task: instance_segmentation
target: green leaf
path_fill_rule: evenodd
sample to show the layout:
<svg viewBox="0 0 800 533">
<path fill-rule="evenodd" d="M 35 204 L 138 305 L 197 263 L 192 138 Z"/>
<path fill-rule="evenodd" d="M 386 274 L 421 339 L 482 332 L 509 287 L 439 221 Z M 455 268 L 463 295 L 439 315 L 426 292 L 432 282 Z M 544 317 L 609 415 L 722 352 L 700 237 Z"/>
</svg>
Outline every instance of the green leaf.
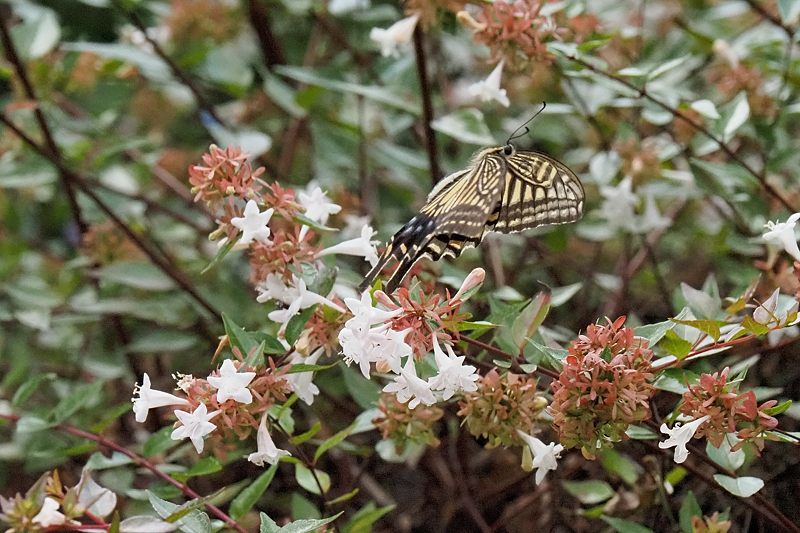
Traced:
<svg viewBox="0 0 800 533">
<path fill-rule="evenodd" d="M 177 445 L 179 441 L 172 440 L 170 436 L 174 428 L 168 426 L 160 429 L 154 433 L 147 439 L 143 445 L 142 452 L 145 457 L 151 457 L 160 454 Z"/>
<path fill-rule="evenodd" d="M 688 386 L 697 382 L 699 378 L 697 374 L 689 370 L 678 368 L 668 368 L 659 373 L 653 383 L 653 386 L 657 389 L 672 392 L 676 394 L 682 394 L 688 390 Z"/>
<path fill-rule="evenodd" d="M 510 329 L 513 342 L 519 352 L 524 346 L 527 339 L 533 336 L 538 328 L 542 323 L 549 312 L 551 297 L 549 291 L 544 291 L 537 294 L 522 311 L 513 322 Z"/>
<path fill-rule="evenodd" d="M 672 318 L 671 321 L 700 330 L 708 335 L 716 341 L 721 337 L 720 327 L 726 325 L 726 322 L 714 320 L 680 320 Z"/>
<path fill-rule="evenodd" d="M 15 407 L 19 407 L 26 402 L 28 398 L 32 395 L 41 384 L 45 382 L 50 382 L 55 380 L 57 376 L 55 373 L 50 372 L 31 376 L 15 391 L 12 401 L 12 405 Z"/>
<path fill-rule="evenodd" d="M 742 91 L 737 96 L 729 105 L 730 111 L 722 118 L 725 122 L 722 138 L 726 142 L 732 138 L 742 125 L 746 123 L 750 115 L 750 109 L 746 92 Z"/>
<path fill-rule="evenodd" d="M 314 305 L 305 309 L 290 319 L 285 330 L 285 339 L 290 345 L 294 345 L 302 332 L 306 324 L 316 310 L 317 305 Z"/>
<path fill-rule="evenodd" d="M 184 472 L 177 472 L 171 475 L 172 477 L 179 481 L 184 482 L 193 477 L 211 474 L 218 472 L 222 470 L 222 464 L 215 457 L 203 457 L 189 468 L 189 469 Z"/>
<path fill-rule="evenodd" d="M 36 59 L 44 56 L 56 47 L 61 37 L 61 28 L 56 14 L 53 10 L 33 4 L 27 3 L 15 7 L 15 11 L 21 11 L 23 22 L 12 26 L 10 30 L 15 47 L 22 60 Z"/>
<path fill-rule="evenodd" d="M 599 517 L 616 531 L 620 533 L 654 533 L 651 529 L 631 521 L 614 517 L 604 516 Z"/>
<path fill-rule="evenodd" d="M 215 268 L 228 254 L 233 248 L 238 241 L 240 237 L 239 235 L 234 239 L 230 239 L 219 249 L 214 257 L 208 264 L 200 273 L 200 275 L 204 275 Z"/>
<path fill-rule="evenodd" d="M 706 443 L 706 452 L 709 458 L 726 470 L 734 472 L 744 464 L 746 458 L 746 454 L 741 448 L 736 451 L 731 450 L 732 446 L 736 444 L 738 440 L 735 433 L 727 433 L 723 439 L 719 448 L 715 447 L 709 442 Z"/>
<path fill-rule="evenodd" d="M 486 321 L 463 321 L 459 322 L 457 326 L 459 331 L 470 331 L 476 333 L 481 333 L 488 330 L 496 327 L 496 325 L 490 322 Z"/>
<path fill-rule="evenodd" d="M 659 323 L 644 325 L 634 328 L 634 335 L 648 339 L 650 348 L 654 346 L 663 338 L 666 333 L 674 328 L 676 324 L 672 319 Z M 686 306 L 673 318 L 679 320 L 683 319 L 689 314 L 689 310 Z"/>
<path fill-rule="evenodd" d="M 626 431 L 626 435 L 630 438 L 636 440 L 655 440 L 660 438 L 659 435 L 654 432 L 650 429 L 646 427 L 642 426 L 630 425 Z"/>
<path fill-rule="evenodd" d="M 81 410 L 95 405 L 99 405 L 102 401 L 102 389 L 105 383 L 103 380 L 98 380 L 93 383 L 76 386 L 73 391 L 59 402 L 55 408 L 50 411 L 49 418 L 53 423 L 60 423 L 68 419 Z"/>
<path fill-rule="evenodd" d="M 322 526 L 332 522 L 338 518 L 344 512 L 340 512 L 334 516 L 322 519 L 303 519 L 295 521 L 280 527 L 264 513 L 261 513 L 261 524 L 260 533 L 310 533 L 318 530 Z"/>
<path fill-rule="evenodd" d="M 744 317 L 741 324 L 742 328 L 747 332 L 759 337 L 765 335 L 769 332 L 769 328 L 766 326 L 755 321 L 750 315 Z"/>
<path fill-rule="evenodd" d="M 188 507 L 196 505 L 195 501 L 191 501 L 181 506 L 172 503 L 159 498 L 155 494 L 148 490 L 146 492 L 151 505 L 158 515 L 166 521 L 177 523 L 180 527 L 181 531 L 188 533 L 211 533 L 211 522 L 206 514 L 196 509 L 189 510 L 184 514 Z"/>
<path fill-rule="evenodd" d="M 631 486 L 635 485 L 642 471 L 642 467 L 635 461 L 629 457 L 611 448 L 606 448 L 601 450 L 597 454 L 601 464 L 606 471 L 619 477 L 626 483 Z"/>
<path fill-rule="evenodd" d="M 160 328 L 158 329 L 144 332 L 124 348 L 127 353 L 156 353 L 185 351 L 195 346 L 198 342 L 196 335 L 168 329 L 166 328 Z"/>
<path fill-rule="evenodd" d="M 292 518 L 296 520 L 303 519 L 319 519 L 322 517 L 316 506 L 307 498 L 295 491 L 291 493 L 289 506 L 290 508 Z"/>
<path fill-rule="evenodd" d="M 557 307 L 562 305 L 569 301 L 583 286 L 583 282 L 577 282 L 572 284 L 552 289 L 550 305 L 553 307 Z"/>
<path fill-rule="evenodd" d="M 362 374 L 347 366 L 342 365 L 341 368 L 346 388 L 353 399 L 362 409 L 370 409 L 376 404 L 382 388 L 373 381 L 364 378 Z"/>
<path fill-rule="evenodd" d="M 735 478 L 720 474 L 714 474 L 714 479 L 717 483 L 730 493 L 740 497 L 749 497 L 756 493 L 765 485 L 762 479 L 754 477 L 739 477 Z"/>
<path fill-rule="evenodd" d="M 312 364 L 294 363 L 292 364 L 290 369 L 285 373 L 290 374 L 309 372 L 321 371 L 329 369 L 333 367 L 338 366 L 339 362 L 323 365 Z"/>
<path fill-rule="evenodd" d="M 562 481 L 562 484 L 566 491 L 586 505 L 594 505 L 605 501 L 612 497 L 615 493 L 614 489 L 607 483 L 601 480 L 589 480 L 585 481 Z"/>
<path fill-rule="evenodd" d="M 568 355 L 568 350 L 561 348 L 555 348 L 540 344 L 528 338 L 528 345 L 531 349 L 525 351 L 526 359 L 531 363 L 557 371 L 561 371 L 563 366 L 562 361 Z"/>
<path fill-rule="evenodd" d="M 307 114 L 307 110 L 302 106 L 297 103 L 294 89 L 274 75 L 262 68 L 261 75 L 263 79 L 263 85 L 264 92 L 268 95 L 272 102 L 295 118 L 304 118 Z"/>
<path fill-rule="evenodd" d="M 763 412 L 771 416 L 775 416 L 783 413 L 789 409 L 793 403 L 792 400 L 786 400 L 778 404 L 773 407 L 764 409 Z"/>
<path fill-rule="evenodd" d="M 680 466 L 675 466 L 667 473 L 665 477 L 665 481 L 674 487 L 676 486 L 687 476 L 688 472 L 686 469 Z"/>
<path fill-rule="evenodd" d="M 301 463 L 295 463 L 295 478 L 299 485 L 309 492 L 319 495 L 323 492 L 327 492 L 330 488 L 331 484 L 330 476 L 326 473 L 315 468 L 313 472 Z"/>
<path fill-rule="evenodd" d="M 132 459 L 129 457 L 119 452 L 113 452 L 111 456 L 107 457 L 99 452 L 97 452 L 92 454 L 85 464 L 84 468 L 95 471 L 107 469 L 127 465 L 132 463 Z"/>
<path fill-rule="evenodd" d="M 684 359 L 692 350 L 692 343 L 680 337 L 673 331 L 670 330 L 665 333 L 665 334 L 659 345 L 664 350 L 680 359 Z"/>
<path fill-rule="evenodd" d="M 168 66 L 154 54 L 145 51 L 135 45 L 127 44 L 80 42 L 70 42 L 68 43 L 61 43 L 60 48 L 67 51 L 88 52 L 104 58 L 118 60 L 136 66 L 143 76 L 153 81 L 167 82 L 171 80 L 172 76 Z"/>
<path fill-rule="evenodd" d="M 357 512 L 342 529 L 342 533 L 370 533 L 374 524 L 381 518 L 393 510 L 396 506 L 392 505 L 378 508 L 371 502 Z"/>
<path fill-rule="evenodd" d="M 266 471 L 259 475 L 256 480 L 243 490 L 234 498 L 229 507 L 229 514 L 234 520 L 238 520 L 252 509 L 255 504 L 261 497 L 269 486 L 277 471 L 279 463 L 275 463 L 269 467 Z"/>
<path fill-rule="evenodd" d="M 303 443 L 311 439 L 321 428 L 321 422 L 317 421 L 310 429 L 303 433 L 299 435 L 294 436 L 289 439 L 291 444 L 295 445 L 295 446 Z"/>
<path fill-rule="evenodd" d="M 385 87 L 358 84 L 325 78 L 317 74 L 311 69 L 281 65 L 274 68 L 275 72 L 283 76 L 306 84 L 319 86 L 335 91 L 359 95 L 364 97 L 402 110 L 415 115 L 421 115 L 421 109 L 415 98 L 408 94 L 400 95 Z"/>
<path fill-rule="evenodd" d="M 486 124 L 483 113 L 479 110 L 475 108 L 468 108 L 459 110 L 434 120 L 431 123 L 431 127 L 435 130 L 462 142 L 483 146 L 492 145 L 496 144 L 495 140 Z"/>
<path fill-rule="evenodd" d="M 176 287 L 175 282 L 165 274 L 162 270 L 150 263 L 122 261 L 118 261 L 101 268 L 95 272 L 96 276 L 104 281 L 116 283 L 138 289 L 158 292 L 171 290 Z"/>
<path fill-rule="evenodd" d="M 354 423 L 345 428 L 322 442 L 315 452 L 314 457 L 314 462 L 316 463 L 322 455 L 332 448 L 339 444 L 352 433 L 353 430 L 356 426 L 355 421 Z"/>
<path fill-rule="evenodd" d="M 693 533 L 692 520 L 693 517 L 698 517 L 702 518 L 703 514 L 698 502 L 692 491 L 690 489 L 684 498 L 679 513 L 679 520 L 682 533 Z"/>
<path fill-rule="evenodd" d="M 243 357 L 247 357 L 258 348 L 260 343 L 255 339 L 254 335 L 247 332 L 233 321 L 230 317 L 223 313 L 222 316 L 225 332 L 231 345 L 238 349 Z M 281 353 L 285 352 L 284 348 Z"/>
<path fill-rule="evenodd" d="M 277 338 L 272 335 L 262 332 L 251 332 L 249 334 L 253 340 L 257 342 L 261 345 L 263 345 L 262 349 L 265 354 L 274 355 L 281 355 L 286 353 L 286 349 Z"/>
</svg>

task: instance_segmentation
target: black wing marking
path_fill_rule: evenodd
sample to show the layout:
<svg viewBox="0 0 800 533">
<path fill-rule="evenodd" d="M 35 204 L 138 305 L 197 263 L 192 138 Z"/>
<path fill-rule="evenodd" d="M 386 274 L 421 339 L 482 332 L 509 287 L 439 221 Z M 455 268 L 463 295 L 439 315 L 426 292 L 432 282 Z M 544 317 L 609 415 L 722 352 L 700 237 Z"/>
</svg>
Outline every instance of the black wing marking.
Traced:
<svg viewBox="0 0 800 533">
<path fill-rule="evenodd" d="M 505 159 L 495 154 L 487 154 L 476 161 L 472 167 L 452 175 L 432 191 L 420 213 L 403 226 L 393 237 L 377 263 L 366 276 L 358 291 L 363 291 L 370 285 L 392 258 L 398 259 L 399 264 L 385 285 L 386 292 L 393 292 L 416 262 L 426 256 L 436 260 L 444 256 L 458 256 L 465 248 L 477 245 L 482 239 L 487 230 L 487 222 L 500 201 L 506 169 Z"/>
</svg>

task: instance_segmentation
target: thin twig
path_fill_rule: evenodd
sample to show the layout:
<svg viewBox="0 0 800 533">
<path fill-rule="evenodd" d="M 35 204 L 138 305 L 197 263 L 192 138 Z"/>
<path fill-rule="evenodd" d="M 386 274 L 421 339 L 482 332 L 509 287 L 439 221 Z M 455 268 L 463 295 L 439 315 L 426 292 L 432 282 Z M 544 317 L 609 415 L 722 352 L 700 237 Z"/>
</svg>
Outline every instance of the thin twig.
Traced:
<svg viewBox="0 0 800 533">
<path fill-rule="evenodd" d="M 574 55 L 566 54 L 566 58 L 601 76 L 614 81 L 638 93 L 640 97 L 649 101 L 668 112 L 678 119 L 682 120 L 710 139 L 731 159 L 735 161 L 750 174 L 754 177 L 764 191 L 774 198 L 788 210 L 792 212 L 798 211 L 787 199 L 768 182 L 764 173 L 759 173 L 732 148 L 720 138 L 703 125 L 699 123 L 681 110 L 673 107 L 650 94 L 644 86 L 639 87 L 622 77 L 606 71 Z"/>
<path fill-rule="evenodd" d="M 53 426 L 53 429 L 95 442 L 99 445 L 120 453 L 131 459 L 133 463 L 140 467 L 144 468 L 163 481 L 177 488 L 186 496 L 193 499 L 202 499 L 202 496 L 185 484 L 180 482 L 159 469 L 155 464 L 125 447 L 101 435 L 86 431 L 67 424 L 62 423 Z M 202 503 L 212 515 L 221 520 L 229 527 L 240 533 L 247 533 L 245 529 L 218 507 L 208 502 Z M 1 418 L 17 424 L 20 417 L 12 414 L 0 414 Z"/>
<path fill-rule="evenodd" d="M 423 110 L 423 128 L 431 176 L 432 184 L 435 185 L 441 177 L 440 169 L 438 161 L 437 146 L 434 132 L 431 124 L 433 120 L 433 111 L 431 90 L 428 78 L 426 54 L 424 46 L 424 35 L 421 25 L 417 24 L 413 36 L 417 70 L 422 98 Z"/>
<path fill-rule="evenodd" d="M 748 5 L 763 18 L 765 19 L 774 25 L 782 29 L 787 35 L 791 41 L 794 35 L 794 29 L 784 24 L 782 20 L 769 11 L 763 6 L 758 3 L 757 0 L 745 0 Z"/>
<path fill-rule="evenodd" d="M 263 58 L 268 68 L 285 63 L 285 56 L 279 41 L 272 32 L 270 21 L 267 11 L 259 0 L 247 0 L 247 10 L 251 26 L 258 40 Z"/>
<path fill-rule="evenodd" d="M 206 112 L 219 123 L 224 125 L 225 123 L 197 85 L 177 64 L 164 50 L 158 42 L 147 33 L 147 28 L 144 22 L 135 11 L 127 9 L 119 4 L 119 0 L 114 0 L 114 4 L 121 10 L 130 21 L 142 34 L 145 39 L 152 47 L 154 52 L 160 59 L 166 63 L 173 75 L 184 85 L 188 88 L 194 97 L 201 111 Z"/>
</svg>

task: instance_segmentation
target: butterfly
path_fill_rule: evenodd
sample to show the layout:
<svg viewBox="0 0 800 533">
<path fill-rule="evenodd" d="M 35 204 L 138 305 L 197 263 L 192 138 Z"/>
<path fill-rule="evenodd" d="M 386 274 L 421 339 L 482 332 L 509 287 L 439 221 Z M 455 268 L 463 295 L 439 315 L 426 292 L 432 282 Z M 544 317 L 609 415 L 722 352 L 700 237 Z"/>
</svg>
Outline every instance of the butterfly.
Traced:
<svg viewBox="0 0 800 533">
<path fill-rule="evenodd" d="M 584 191 L 578 176 L 562 163 L 546 155 L 530 151 L 518 151 L 510 141 L 506 145 L 482 149 L 474 155 L 467 167 L 448 176 L 435 186 L 418 214 L 406 223 L 392 238 L 376 264 L 366 276 L 359 288 L 360 292 L 369 287 L 393 257 L 400 262 L 386 283 L 384 289 L 389 295 L 396 289 L 413 265 L 422 258 L 428 257 L 435 261 L 445 256 L 458 257 L 464 249 L 477 246 L 488 232 L 513 233 L 540 226 L 575 222 L 583 215 Z"/>
</svg>

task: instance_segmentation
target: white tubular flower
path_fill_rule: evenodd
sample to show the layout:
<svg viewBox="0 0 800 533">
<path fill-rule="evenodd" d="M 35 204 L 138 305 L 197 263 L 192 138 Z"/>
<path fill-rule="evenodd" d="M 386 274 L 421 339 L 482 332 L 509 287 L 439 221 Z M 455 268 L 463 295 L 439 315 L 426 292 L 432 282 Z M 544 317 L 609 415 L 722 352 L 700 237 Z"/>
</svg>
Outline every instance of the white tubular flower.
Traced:
<svg viewBox="0 0 800 533">
<path fill-rule="evenodd" d="M 322 250 L 316 256 L 320 257 L 335 254 L 343 254 L 364 257 L 365 260 L 369 262 L 371 266 L 375 266 L 378 262 L 379 258 L 376 249 L 377 241 L 370 240 L 376 233 L 371 226 L 367 225 L 362 228 L 360 237 L 348 240 L 342 242 Z"/>
<path fill-rule="evenodd" d="M 780 325 L 784 325 L 790 315 L 798 312 L 798 302 L 793 298 L 788 306 L 784 304 L 779 306 L 779 295 L 780 289 L 776 289 L 767 300 L 762 303 L 754 310 L 753 319 L 759 323 L 767 326 Z"/>
<path fill-rule="evenodd" d="M 798 246 L 794 229 L 797 222 L 800 217 L 800 213 L 795 213 L 790 216 L 786 222 L 768 222 L 764 225 L 768 230 L 761 235 L 765 241 L 781 245 L 785 251 L 789 253 L 795 260 L 800 261 L 800 249 Z"/>
<path fill-rule="evenodd" d="M 208 414 L 206 405 L 201 403 L 192 413 L 175 409 L 174 413 L 181 424 L 171 434 L 171 440 L 180 440 L 185 438 L 189 438 L 198 453 L 202 453 L 204 446 L 204 437 L 212 432 L 216 429 L 216 425 L 209 421 L 221 412 L 219 409 Z"/>
<path fill-rule="evenodd" d="M 221 404 L 230 399 L 234 399 L 237 403 L 249 404 L 253 401 L 252 393 L 247 387 L 257 374 L 254 372 L 238 372 L 232 360 L 226 359 L 222 364 L 219 372 L 219 376 L 207 376 L 208 383 L 218 390 L 216 394 L 217 402 Z"/>
<path fill-rule="evenodd" d="M 546 445 L 542 440 L 518 430 L 517 433 L 525 442 L 528 446 L 533 456 L 533 461 L 532 465 L 536 470 L 535 481 L 538 486 L 545 477 L 549 470 L 557 470 L 557 460 L 564 448 L 561 444 L 551 443 Z"/>
<path fill-rule="evenodd" d="M 258 206 L 254 200 L 249 200 L 246 205 L 243 213 L 244 217 L 232 217 L 231 224 L 242 232 L 242 236 L 237 244 L 243 245 L 250 244 L 254 239 L 262 242 L 269 243 L 270 230 L 267 225 L 275 209 L 270 208 L 261 213 Z"/>
<path fill-rule="evenodd" d="M 264 466 L 264 463 L 274 464 L 279 460 L 281 456 L 290 456 L 291 453 L 276 446 L 268 431 L 267 422 L 268 414 L 265 412 L 262 417 L 257 433 L 257 451 L 248 455 L 248 460 L 258 466 Z"/>
<path fill-rule="evenodd" d="M 353 321 L 357 319 L 366 321 L 369 326 L 377 323 L 382 323 L 402 313 L 402 309 L 397 309 L 390 311 L 382 310 L 372 306 L 372 302 L 369 290 L 363 292 L 360 299 L 348 298 L 344 300 L 347 307 L 354 315 Z"/>
<path fill-rule="evenodd" d="M 349 366 L 353 362 L 357 363 L 364 377 L 370 379 L 370 364 L 373 360 L 374 353 L 372 349 L 373 345 L 371 340 L 369 324 L 364 319 L 351 319 L 346 322 L 345 327 L 340 330 L 338 337 L 345 363 Z"/>
<path fill-rule="evenodd" d="M 288 373 L 283 377 L 297 396 L 304 402 L 309 405 L 313 405 L 314 397 L 320 393 L 318 387 L 312 382 L 314 375 L 314 371 L 306 371 L 308 372 Z M 298 364 L 315 365 L 324 351 L 321 347 L 307 357 L 303 357 L 300 353 L 294 352 L 289 359 L 289 363 L 294 364 Z"/>
<path fill-rule="evenodd" d="M 341 313 L 346 312 L 343 308 L 327 298 L 308 290 L 305 281 L 299 277 L 293 274 L 293 279 L 294 287 L 289 287 L 279 288 L 275 280 L 268 278 L 271 285 L 264 290 L 271 296 L 274 296 L 285 305 L 288 305 L 287 309 L 283 309 L 270 312 L 268 315 L 271 320 L 282 324 L 281 332 L 283 331 L 291 318 L 296 315 L 302 310 L 317 304 L 322 304 L 330 307 Z"/>
<path fill-rule="evenodd" d="M 144 373 L 142 386 L 136 385 L 134 390 L 133 407 L 136 421 L 142 423 L 146 421 L 150 409 L 160 407 L 174 405 L 189 405 L 188 401 L 168 393 L 151 389 L 151 382 L 147 373 Z"/>
<path fill-rule="evenodd" d="M 341 206 L 331 202 L 326 193 L 320 187 L 313 184 L 309 184 L 309 188 L 305 191 L 298 192 L 298 201 L 305 210 L 305 216 L 310 219 L 318 223 L 323 225 L 327 222 L 330 215 L 336 214 L 341 211 Z"/>
<path fill-rule="evenodd" d="M 475 367 L 471 365 L 464 365 L 465 356 L 457 356 L 449 344 L 444 345 L 448 353 L 444 353 L 434 332 L 432 339 L 434 355 L 438 371 L 436 376 L 429 379 L 429 385 L 432 390 L 443 390 L 443 400 L 448 400 L 457 393 L 463 391 L 471 392 L 477 390 L 476 382 L 479 378 Z"/>
<path fill-rule="evenodd" d="M 709 414 L 692 421 L 681 425 L 676 423 L 671 430 L 666 424 L 662 424 L 660 428 L 661 432 L 666 434 L 670 437 L 664 442 L 659 442 L 659 448 L 666 449 L 675 446 L 674 457 L 675 463 L 683 463 L 687 458 L 689 454 L 686 446 L 701 425 L 710 418 Z"/>
<path fill-rule="evenodd" d="M 331 202 L 326 193 L 318 186 L 314 182 L 310 182 L 305 191 L 298 192 L 298 202 L 305 210 L 304 214 L 307 218 L 324 226 L 327 222 L 330 215 L 335 214 L 341 211 L 341 206 Z M 304 225 L 301 229 L 298 240 L 302 241 L 309 230 L 308 226 Z"/>
<path fill-rule="evenodd" d="M 66 520 L 66 516 L 58 511 L 60 505 L 58 501 L 50 497 L 46 497 L 43 502 L 41 509 L 32 519 L 33 523 L 37 524 L 43 527 L 47 527 L 61 525 L 65 524 Z"/>
<path fill-rule="evenodd" d="M 410 42 L 419 19 L 419 14 L 415 14 L 399 21 L 387 28 L 372 28 L 370 32 L 370 39 L 380 45 L 382 55 L 386 57 L 396 57 L 400 55 L 399 47 Z"/>
<path fill-rule="evenodd" d="M 293 299 L 292 288 L 286 285 L 280 276 L 273 273 L 269 273 L 264 281 L 255 288 L 259 293 L 256 299 L 257 303 L 264 303 L 271 300 L 277 300 L 289 304 Z"/>
<path fill-rule="evenodd" d="M 436 399 L 432 392 L 428 383 L 417 376 L 413 355 L 409 355 L 406 364 L 401 370 L 400 374 L 396 377 L 394 382 L 387 384 L 383 389 L 384 392 L 395 393 L 398 401 L 402 403 L 408 402 L 410 409 L 414 409 L 421 403 L 428 405 L 432 405 L 436 403 Z"/>
<path fill-rule="evenodd" d="M 473 97 L 477 97 L 483 102 L 496 101 L 507 108 L 510 104 L 506 91 L 500 87 L 503 68 L 504 66 L 504 60 L 501 60 L 485 80 L 474 83 L 468 87 L 468 91 Z"/>
</svg>

